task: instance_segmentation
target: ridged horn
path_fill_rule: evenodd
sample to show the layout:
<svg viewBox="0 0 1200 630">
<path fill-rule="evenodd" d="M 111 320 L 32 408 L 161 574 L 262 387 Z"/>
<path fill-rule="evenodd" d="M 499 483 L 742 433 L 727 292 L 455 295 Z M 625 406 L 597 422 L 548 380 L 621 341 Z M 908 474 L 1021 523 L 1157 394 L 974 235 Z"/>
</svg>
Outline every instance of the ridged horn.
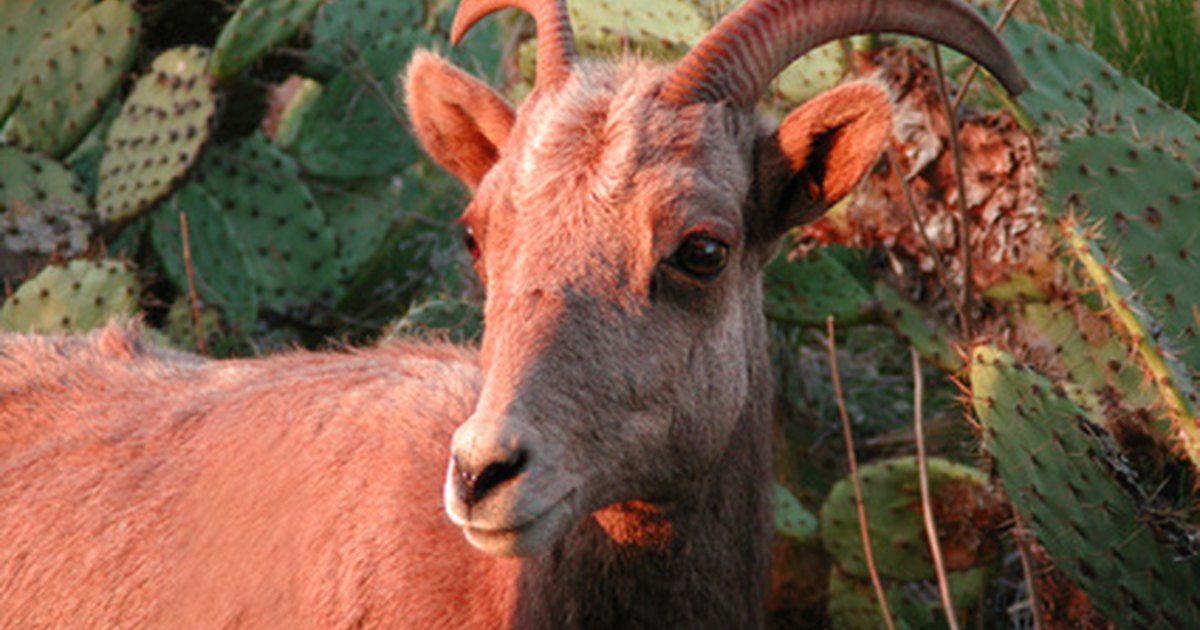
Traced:
<svg viewBox="0 0 1200 630">
<path fill-rule="evenodd" d="M 816 47 L 834 40 L 860 34 L 891 32 L 916 36 L 943 44 L 964 53 L 984 66 L 1013 94 L 1019 94 L 1027 85 L 1008 50 L 983 18 L 961 0 L 749 0 L 728 15 L 680 61 L 662 88 L 661 97 L 673 103 L 714 102 L 728 99 L 743 106 L 751 106 L 770 82 L 791 62 Z"/>
<path fill-rule="evenodd" d="M 456 45 L 470 28 L 483 17 L 499 9 L 511 7 L 522 9 L 534 17 L 537 33 L 536 72 L 535 87 L 550 87 L 559 85 L 568 78 L 575 53 L 575 46 L 565 0 L 463 0 L 457 10 L 451 29 L 451 42 Z"/>
</svg>

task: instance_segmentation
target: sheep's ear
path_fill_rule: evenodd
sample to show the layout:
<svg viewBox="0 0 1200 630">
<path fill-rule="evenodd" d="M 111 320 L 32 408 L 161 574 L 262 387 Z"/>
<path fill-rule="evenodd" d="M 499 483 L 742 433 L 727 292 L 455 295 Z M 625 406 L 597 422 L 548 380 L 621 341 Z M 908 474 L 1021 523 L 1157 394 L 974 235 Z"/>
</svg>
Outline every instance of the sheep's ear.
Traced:
<svg viewBox="0 0 1200 630">
<path fill-rule="evenodd" d="M 515 115 L 512 107 L 490 87 L 460 70 L 434 53 L 420 49 L 415 55 L 406 72 L 404 88 L 406 105 L 417 136 L 430 156 L 473 190 L 495 163 L 513 125 Z"/>
<path fill-rule="evenodd" d="M 890 135 L 892 121 L 890 100 L 882 87 L 868 83 L 852 83 L 838 87 L 811 100 L 790 113 L 775 132 L 761 139 L 757 148 L 760 204 L 764 216 L 758 218 L 759 233 L 766 238 L 775 238 L 791 227 L 816 219 L 843 197 L 858 183 L 879 158 Z"/>
</svg>

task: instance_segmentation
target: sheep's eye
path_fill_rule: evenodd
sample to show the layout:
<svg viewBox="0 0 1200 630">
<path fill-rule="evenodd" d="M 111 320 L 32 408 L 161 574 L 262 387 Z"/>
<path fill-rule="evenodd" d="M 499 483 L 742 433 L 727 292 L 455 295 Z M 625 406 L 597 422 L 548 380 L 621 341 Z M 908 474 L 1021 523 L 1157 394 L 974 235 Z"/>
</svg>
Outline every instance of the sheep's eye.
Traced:
<svg viewBox="0 0 1200 630">
<path fill-rule="evenodd" d="M 671 258 L 671 262 L 674 266 L 697 279 L 708 280 L 718 275 L 725 267 L 728 261 L 729 253 L 729 246 L 725 243 L 704 235 L 695 234 L 687 236 Z"/>
<path fill-rule="evenodd" d="M 478 259 L 480 255 L 480 249 L 479 244 L 475 236 L 473 228 L 464 225 L 463 242 L 473 259 Z"/>
</svg>

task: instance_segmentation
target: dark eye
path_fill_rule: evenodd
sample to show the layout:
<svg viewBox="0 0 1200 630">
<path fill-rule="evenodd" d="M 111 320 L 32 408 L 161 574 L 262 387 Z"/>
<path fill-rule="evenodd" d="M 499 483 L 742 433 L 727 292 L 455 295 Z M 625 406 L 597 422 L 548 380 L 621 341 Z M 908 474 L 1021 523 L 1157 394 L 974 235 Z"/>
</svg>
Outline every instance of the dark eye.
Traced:
<svg viewBox="0 0 1200 630">
<path fill-rule="evenodd" d="M 708 280 L 719 274 L 725 267 L 728 261 L 729 253 L 729 246 L 723 242 L 704 235 L 695 234 L 687 236 L 671 258 L 671 264 L 690 275 L 702 280 Z"/>
<path fill-rule="evenodd" d="M 473 259 L 478 259 L 480 255 L 480 248 L 472 227 L 468 226 L 464 226 L 463 242 Z"/>
</svg>

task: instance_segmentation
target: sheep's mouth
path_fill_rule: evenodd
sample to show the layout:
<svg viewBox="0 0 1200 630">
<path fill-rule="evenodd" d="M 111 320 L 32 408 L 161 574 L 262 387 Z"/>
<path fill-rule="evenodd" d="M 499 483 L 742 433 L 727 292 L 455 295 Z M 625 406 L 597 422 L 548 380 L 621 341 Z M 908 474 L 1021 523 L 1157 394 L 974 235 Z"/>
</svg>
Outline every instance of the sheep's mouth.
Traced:
<svg viewBox="0 0 1200 630">
<path fill-rule="evenodd" d="M 574 524 L 571 518 L 573 512 L 575 491 L 571 490 L 544 511 L 513 526 L 493 527 L 472 525 L 470 522 L 460 525 L 469 543 L 481 551 L 490 555 L 503 556 L 527 556 L 537 554 L 545 550 L 562 536 L 567 528 Z"/>
</svg>

